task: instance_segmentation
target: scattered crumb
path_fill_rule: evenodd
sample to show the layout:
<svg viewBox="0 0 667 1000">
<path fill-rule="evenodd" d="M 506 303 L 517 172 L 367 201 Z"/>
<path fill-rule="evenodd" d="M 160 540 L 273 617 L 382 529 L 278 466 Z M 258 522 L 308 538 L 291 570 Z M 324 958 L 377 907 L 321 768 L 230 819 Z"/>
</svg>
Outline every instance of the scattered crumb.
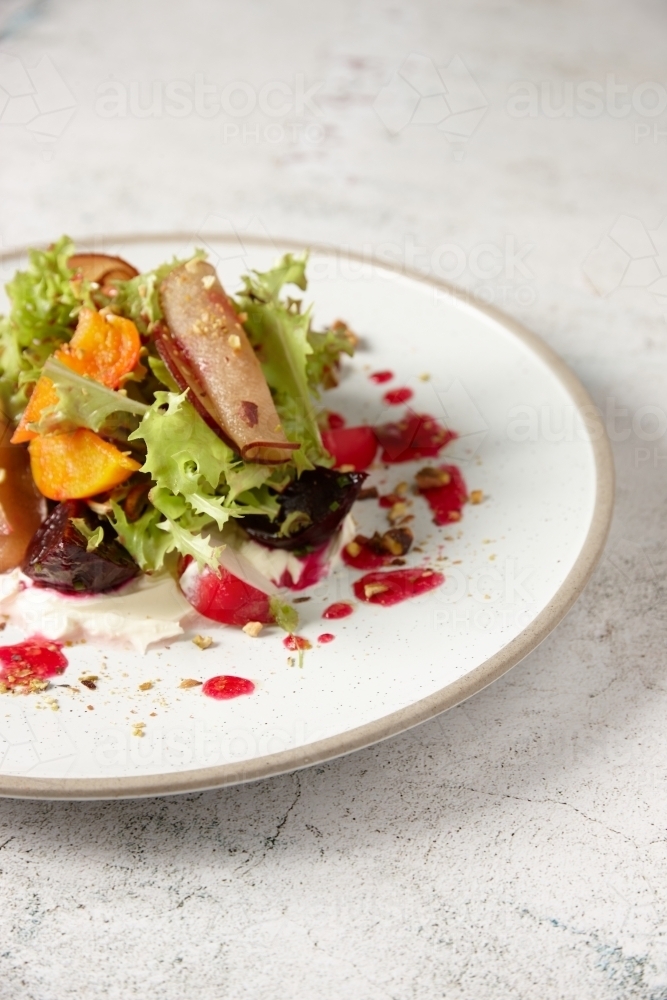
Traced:
<svg viewBox="0 0 667 1000">
<path fill-rule="evenodd" d="M 403 501 L 399 501 L 392 506 L 387 515 L 389 521 L 392 525 L 405 518 L 408 513 L 408 508 L 407 503 Z"/>
<path fill-rule="evenodd" d="M 344 464 L 338 467 L 338 471 L 343 473 L 347 473 L 356 471 L 354 464 Z"/>
<path fill-rule="evenodd" d="M 94 706 L 92 705 L 88 705 L 85 707 L 89 710 L 94 710 Z"/>
<path fill-rule="evenodd" d="M 153 681 L 147 681 L 142 683 L 138 686 L 140 691 L 146 691 L 150 690 L 153 686 Z"/>
<path fill-rule="evenodd" d="M 143 737 L 145 734 L 144 729 L 145 731 L 146 724 L 143 722 L 138 722 L 133 724 L 132 735 L 138 737 Z"/>
<path fill-rule="evenodd" d="M 201 282 L 204 288 L 208 290 L 212 287 L 215 282 L 215 275 L 206 275 L 201 277 Z"/>
<path fill-rule="evenodd" d="M 457 521 L 461 520 L 461 513 L 458 511 L 449 511 L 448 516 L 448 521 Z"/>
<path fill-rule="evenodd" d="M 193 637 L 192 641 L 196 646 L 202 650 L 209 648 L 212 644 L 213 640 L 211 636 L 203 636 L 199 634 Z"/>
<path fill-rule="evenodd" d="M 151 712 L 150 715 L 150 717 L 156 717 L 157 715 L 157 713 L 155 712 Z"/>
<path fill-rule="evenodd" d="M 98 676 L 96 675 L 85 675 L 79 678 L 79 682 L 83 685 L 90 690 L 96 690 L 97 686 Z"/>
<path fill-rule="evenodd" d="M 418 376 L 418 380 L 425 382 L 429 381 L 431 379 L 431 375 L 428 373 L 423 373 Z"/>
<path fill-rule="evenodd" d="M 59 711 L 60 706 L 58 702 L 55 698 L 51 697 L 46 697 L 45 701 L 48 707 L 53 711 Z"/>
<path fill-rule="evenodd" d="M 229 345 L 235 353 L 240 351 L 241 347 L 241 341 L 240 337 L 236 334 L 231 334 L 228 339 Z"/>
<path fill-rule="evenodd" d="M 378 491 L 376 487 L 368 487 L 370 488 L 361 489 L 356 499 L 361 500 L 373 499 L 378 498 Z"/>
<path fill-rule="evenodd" d="M 350 556 L 354 558 L 358 556 L 361 551 L 361 547 L 356 541 L 352 541 L 346 546 L 346 550 Z"/>
<path fill-rule="evenodd" d="M 406 496 L 409 488 L 409 484 L 403 480 L 396 486 L 393 492 L 398 496 L 402 498 Z"/>
<path fill-rule="evenodd" d="M 454 560 L 452 564 L 453 565 L 458 565 L 462 563 L 462 560 Z"/>
<path fill-rule="evenodd" d="M 252 621 L 243 626 L 242 631 L 249 636 L 253 638 L 257 638 L 263 629 L 263 623 L 256 621 Z"/>
<path fill-rule="evenodd" d="M 308 596 L 301 596 L 303 597 L 298 597 L 293 599 L 292 602 L 294 604 L 304 603 L 309 601 L 312 599 Z"/>
<path fill-rule="evenodd" d="M 483 490 L 478 489 L 471 491 L 469 499 L 470 503 L 474 505 L 480 504 L 484 498 Z"/>
<path fill-rule="evenodd" d="M 489 561 L 494 561 L 496 558 L 496 554 L 492 554 L 488 557 L 489 559 Z"/>
<path fill-rule="evenodd" d="M 447 485 L 451 482 L 451 475 L 446 471 L 429 466 L 425 466 L 415 474 L 415 479 L 418 490 L 422 491 L 436 488 Z"/>
<path fill-rule="evenodd" d="M 191 679 L 183 679 L 179 685 L 179 689 L 180 688 L 186 689 L 194 687 L 199 686 L 203 683 L 199 680 Z"/>
<path fill-rule="evenodd" d="M 288 666 L 292 667 L 294 666 L 296 661 L 294 657 L 288 657 L 287 660 Z"/>
</svg>

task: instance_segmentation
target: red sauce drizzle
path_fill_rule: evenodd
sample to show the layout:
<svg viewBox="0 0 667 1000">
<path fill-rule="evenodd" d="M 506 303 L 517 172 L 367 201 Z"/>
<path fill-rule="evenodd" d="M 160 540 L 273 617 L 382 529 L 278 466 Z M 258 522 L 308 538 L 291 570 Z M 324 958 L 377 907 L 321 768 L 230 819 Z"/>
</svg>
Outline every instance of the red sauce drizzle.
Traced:
<svg viewBox="0 0 667 1000">
<path fill-rule="evenodd" d="M 231 675 L 219 675 L 210 678 L 203 683 L 202 690 L 203 694 L 217 700 L 226 700 L 250 694 L 255 690 L 255 686 L 253 682 L 245 678 Z"/>
<path fill-rule="evenodd" d="M 394 557 L 391 553 L 379 552 L 375 551 L 368 543 L 363 541 L 357 536 L 354 540 L 361 550 L 354 556 L 348 550 L 347 546 L 342 549 L 341 556 L 345 564 L 359 570 L 367 570 L 376 569 L 385 566 L 391 562 Z"/>
<path fill-rule="evenodd" d="M 391 571 L 375 571 L 367 574 L 354 583 L 354 591 L 357 598 L 368 603 L 379 604 L 383 606 L 390 606 L 412 597 L 421 595 L 442 585 L 445 578 L 442 574 L 427 568 L 416 568 Z M 372 584 L 381 585 L 387 589 L 366 595 L 365 587 Z"/>
<path fill-rule="evenodd" d="M 295 651 L 299 650 L 303 651 L 312 648 L 310 641 L 304 637 L 291 634 L 283 639 L 283 645 L 289 650 Z"/>
<path fill-rule="evenodd" d="M 354 609 L 352 605 L 346 602 L 336 602 L 329 606 L 323 613 L 322 618 L 329 620 L 337 620 L 348 616 L 352 614 Z"/>
<path fill-rule="evenodd" d="M 407 387 L 402 387 L 386 392 L 383 396 L 383 401 L 389 405 L 401 405 L 411 399 L 414 395 L 413 390 Z"/>
<path fill-rule="evenodd" d="M 425 414 L 418 414 L 408 411 L 407 415 L 400 421 L 377 426 L 375 432 L 382 450 L 381 457 L 382 462 L 391 464 L 428 458 L 437 456 L 441 449 L 457 436 L 454 432 L 443 426 L 434 418 Z"/>
<path fill-rule="evenodd" d="M 9 689 L 22 688 L 30 689 L 32 682 L 40 682 L 63 673 L 69 663 L 62 652 L 62 643 L 36 635 L 20 643 L 0 647 L 0 683 Z M 34 689 L 40 690 L 37 684 Z"/>
<path fill-rule="evenodd" d="M 317 642 L 324 644 L 332 642 L 335 638 L 335 635 L 331 633 L 322 633 L 318 638 Z"/>
<path fill-rule="evenodd" d="M 462 509 L 467 499 L 468 493 L 465 481 L 458 467 L 451 465 L 437 466 L 441 471 L 446 472 L 450 475 L 450 482 L 444 485 L 421 491 L 421 493 L 428 503 L 434 515 L 433 521 L 437 525 L 443 525 L 460 520 Z"/>
<path fill-rule="evenodd" d="M 383 370 L 372 373 L 369 377 L 370 381 L 380 385 L 389 381 L 394 377 L 394 373 L 389 370 Z"/>
<path fill-rule="evenodd" d="M 327 411 L 327 430 L 335 430 L 344 427 L 346 423 L 345 418 L 339 413 L 332 411 Z"/>
</svg>

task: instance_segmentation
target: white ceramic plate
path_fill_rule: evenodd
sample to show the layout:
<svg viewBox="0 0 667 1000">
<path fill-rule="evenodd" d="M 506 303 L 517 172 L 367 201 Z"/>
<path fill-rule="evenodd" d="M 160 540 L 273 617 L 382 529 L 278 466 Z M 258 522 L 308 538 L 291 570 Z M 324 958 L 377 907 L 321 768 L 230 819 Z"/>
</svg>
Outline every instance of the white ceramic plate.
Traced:
<svg viewBox="0 0 667 1000">
<path fill-rule="evenodd" d="M 399 385 L 414 389 L 413 408 L 437 416 L 460 433 L 441 458 L 459 464 L 471 489 L 482 489 L 486 501 L 467 508 L 455 528 L 435 528 L 423 499 L 414 502 L 416 544 L 423 550 L 409 559 L 444 571 L 448 580 L 443 588 L 387 609 L 357 602 L 352 617 L 325 623 L 320 614 L 331 601 L 349 599 L 356 573 L 342 566 L 301 605 L 302 633 L 314 643 L 301 666 L 290 666 L 281 635 L 273 628 L 254 641 L 237 630 L 207 624 L 215 645 L 203 652 L 190 641 L 193 632 L 145 655 L 87 644 L 67 649 L 70 665 L 62 680 L 75 683 L 84 670 L 101 676 L 97 691 L 56 689 L 59 711 L 49 711 L 38 696 L 4 696 L 0 701 L 0 795 L 54 798 L 101 798 L 187 791 L 257 779 L 335 757 L 407 729 L 447 709 L 489 684 L 530 652 L 554 628 L 582 590 L 602 550 L 612 512 L 613 468 L 605 432 L 589 397 L 575 376 L 540 340 L 500 314 L 465 301 L 448 287 L 318 248 L 312 252 L 307 299 L 314 302 L 317 323 L 344 317 L 363 338 L 363 348 L 349 365 L 339 388 L 327 395 L 326 404 L 353 422 L 375 423 L 398 418 L 403 409 L 383 405 L 382 392 Z M 252 240 L 243 247 L 222 237 L 208 240 L 223 282 L 233 292 L 244 269 L 267 267 L 284 248 Z M 193 245 L 186 236 L 119 238 L 103 248 L 147 269 Z M 254 695 L 221 702 L 205 698 L 199 688 L 179 689 L 182 677 L 206 678 L 219 673 L 239 674 L 256 682 Z M 388 526 L 375 500 L 354 507 L 362 530 Z M 416 466 L 397 465 L 373 474 L 383 493 L 415 471 Z M 378 369 L 392 369 L 397 380 L 382 387 L 371 383 L 367 374 Z M 5 275 L 24 257 L 19 252 L 1 257 Z M 336 634 L 333 643 L 317 646 L 316 636 L 325 631 Z M 132 735 L 135 722 L 146 722 L 143 738 Z M 143 693 L 137 685 L 149 679 L 155 686 Z M 22 637 L 8 627 L 6 642 Z"/>
</svg>

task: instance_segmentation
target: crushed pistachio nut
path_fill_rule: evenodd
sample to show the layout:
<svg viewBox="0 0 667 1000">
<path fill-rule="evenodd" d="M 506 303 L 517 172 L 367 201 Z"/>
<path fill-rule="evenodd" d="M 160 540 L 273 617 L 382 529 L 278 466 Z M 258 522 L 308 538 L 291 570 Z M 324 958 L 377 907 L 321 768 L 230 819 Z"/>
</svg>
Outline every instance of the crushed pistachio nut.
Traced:
<svg viewBox="0 0 667 1000">
<path fill-rule="evenodd" d="M 355 471 L 355 466 L 352 464 L 347 464 L 347 463 L 338 467 L 338 471 L 342 473 L 349 473 Z"/>
<path fill-rule="evenodd" d="M 182 679 L 181 683 L 179 684 L 179 688 L 186 689 L 202 685 L 202 681 L 189 678 L 187 679 Z"/>
<path fill-rule="evenodd" d="M 146 723 L 142 722 L 137 722 L 133 724 L 132 736 L 141 737 L 145 736 L 145 731 Z"/>
<path fill-rule="evenodd" d="M 484 498 L 483 490 L 478 489 L 471 491 L 469 498 L 470 503 L 474 505 L 480 504 Z"/>
<path fill-rule="evenodd" d="M 388 519 L 392 525 L 403 519 L 408 513 L 408 506 L 406 502 L 402 501 L 399 501 L 393 505 L 387 515 Z"/>
<path fill-rule="evenodd" d="M 146 691 L 150 690 L 153 686 L 153 681 L 147 681 L 142 683 L 138 686 L 140 691 Z"/>
<path fill-rule="evenodd" d="M 386 592 L 389 588 L 385 585 L 381 583 L 369 583 L 364 585 L 364 595 L 369 599 L 379 594 Z"/>
<path fill-rule="evenodd" d="M 351 541 L 346 545 L 346 550 L 349 555 L 354 558 L 360 554 L 361 550 L 361 546 L 355 541 Z"/>
<path fill-rule="evenodd" d="M 97 680 L 99 679 L 97 675 L 84 675 L 79 678 L 79 682 L 87 688 L 94 691 L 97 687 Z"/>
<path fill-rule="evenodd" d="M 263 628 L 263 623 L 256 621 L 252 621 L 247 623 L 243 626 L 242 631 L 249 636 L 253 638 L 258 637 L 261 632 Z"/>
<path fill-rule="evenodd" d="M 193 637 L 192 641 L 196 646 L 202 650 L 209 648 L 212 644 L 213 640 L 211 636 L 203 636 L 198 634 Z"/>
<path fill-rule="evenodd" d="M 423 468 L 416 474 L 415 478 L 417 486 L 420 491 L 436 488 L 449 484 L 451 481 L 451 477 L 449 473 L 443 470 L 428 466 Z"/>
<path fill-rule="evenodd" d="M 403 481 L 396 486 L 393 492 L 399 497 L 404 498 L 408 491 L 409 485 L 407 482 Z"/>
</svg>

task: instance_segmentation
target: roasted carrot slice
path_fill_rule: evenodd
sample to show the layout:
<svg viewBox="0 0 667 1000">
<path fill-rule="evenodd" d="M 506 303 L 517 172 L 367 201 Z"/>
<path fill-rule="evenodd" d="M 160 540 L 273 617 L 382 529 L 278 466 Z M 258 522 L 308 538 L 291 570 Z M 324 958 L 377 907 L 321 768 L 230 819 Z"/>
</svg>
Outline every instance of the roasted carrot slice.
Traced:
<svg viewBox="0 0 667 1000">
<path fill-rule="evenodd" d="M 57 350 L 54 357 L 81 375 L 90 377 L 110 388 L 116 389 L 123 377 L 134 369 L 138 361 L 141 344 L 137 329 L 132 321 L 112 314 L 103 314 L 84 307 L 80 312 L 76 330 L 70 342 Z M 29 424 L 37 422 L 46 408 L 57 403 L 58 397 L 52 382 L 47 376 L 41 376 L 37 382 L 12 439 L 12 444 L 33 440 L 36 436 L 35 432 L 29 429 Z"/>
<path fill-rule="evenodd" d="M 43 495 L 50 499 L 59 501 L 90 497 L 109 490 L 123 482 L 140 467 L 139 463 L 88 429 L 80 428 L 72 432 L 38 436 L 31 441 L 29 448 L 32 474 L 37 487 Z"/>
</svg>

